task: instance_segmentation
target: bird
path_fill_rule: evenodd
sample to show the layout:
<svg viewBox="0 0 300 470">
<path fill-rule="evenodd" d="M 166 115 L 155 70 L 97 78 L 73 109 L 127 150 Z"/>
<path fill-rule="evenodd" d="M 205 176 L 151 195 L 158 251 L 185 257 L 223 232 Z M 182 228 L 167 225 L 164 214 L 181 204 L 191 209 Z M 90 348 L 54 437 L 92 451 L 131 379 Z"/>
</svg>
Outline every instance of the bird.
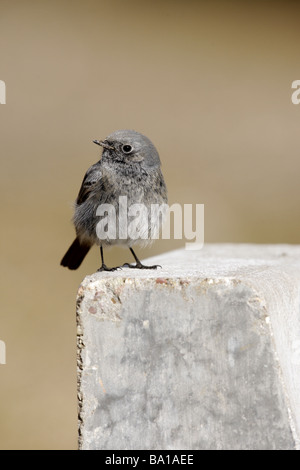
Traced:
<svg viewBox="0 0 300 470">
<path fill-rule="evenodd" d="M 124 267 L 140 269 L 157 269 L 159 265 L 146 266 L 142 263 L 133 249 L 133 245 L 148 246 L 158 237 L 167 212 L 167 189 L 161 169 L 160 157 L 157 150 L 148 137 L 136 131 L 127 129 L 115 131 L 103 140 L 93 140 L 94 143 L 102 147 L 102 155 L 99 161 L 91 166 L 85 174 L 75 203 L 73 221 L 76 233 L 75 239 L 63 257 L 60 264 L 74 271 L 79 267 L 92 246 L 96 244 L 100 247 L 101 265 L 98 271 L 113 271 Z M 115 245 L 128 247 L 136 263 L 126 263 L 121 266 L 109 267 L 104 262 L 104 247 Z M 133 218 L 131 209 L 140 208 Z M 108 225 L 112 226 L 114 221 L 116 226 L 111 231 L 107 230 Z M 131 234 L 127 229 L 131 227 Z M 112 215 L 109 220 L 108 214 Z"/>
</svg>

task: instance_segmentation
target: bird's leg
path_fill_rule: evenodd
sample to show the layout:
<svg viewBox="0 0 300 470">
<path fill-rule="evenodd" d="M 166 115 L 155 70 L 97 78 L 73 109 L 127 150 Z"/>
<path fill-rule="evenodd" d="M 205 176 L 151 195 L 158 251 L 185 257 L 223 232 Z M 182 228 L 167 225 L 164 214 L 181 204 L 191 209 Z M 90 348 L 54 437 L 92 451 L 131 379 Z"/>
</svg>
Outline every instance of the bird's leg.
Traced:
<svg viewBox="0 0 300 470">
<path fill-rule="evenodd" d="M 130 250 L 136 262 L 136 264 L 135 265 L 127 263 L 126 263 L 122 266 L 124 267 L 139 269 L 157 269 L 158 267 L 162 268 L 161 267 L 160 265 L 146 266 L 142 264 L 131 247 L 129 247 Z"/>
<path fill-rule="evenodd" d="M 110 271 L 114 271 L 122 268 L 117 267 L 109 268 L 106 266 L 104 262 L 103 249 L 102 245 L 100 245 L 101 261 L 101 266 L 97 271 L 97 272 Z"/>
</svg>

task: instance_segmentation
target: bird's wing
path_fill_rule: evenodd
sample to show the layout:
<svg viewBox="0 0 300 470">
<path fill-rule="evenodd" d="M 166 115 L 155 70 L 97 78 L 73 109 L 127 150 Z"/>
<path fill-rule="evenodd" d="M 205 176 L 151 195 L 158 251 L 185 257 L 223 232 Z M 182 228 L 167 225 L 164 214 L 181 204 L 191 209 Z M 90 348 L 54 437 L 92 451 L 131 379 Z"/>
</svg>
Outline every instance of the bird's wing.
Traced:
<svg viewBox="0 0 300 470">
<path fill-rule="evenodd" d="M 99 183 L 101 179 L 102 173 L 100 163 L 98 162 L 92 166 L 88 169 L 85 175 L 78 195 L 76 200 L 76 204 L 79 205 L 86 201 L 89 197 L 91 192 Z"/>
</svg>

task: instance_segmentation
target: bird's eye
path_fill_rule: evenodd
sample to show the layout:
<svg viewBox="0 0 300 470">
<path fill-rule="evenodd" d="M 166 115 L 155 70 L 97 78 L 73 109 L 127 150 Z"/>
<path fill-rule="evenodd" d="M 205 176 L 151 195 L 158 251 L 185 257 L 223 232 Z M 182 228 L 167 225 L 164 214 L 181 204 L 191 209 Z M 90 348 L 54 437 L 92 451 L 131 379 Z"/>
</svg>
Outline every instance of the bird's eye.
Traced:
<svg viewBox="0 0 300 470">
<path fill-rule="evenodd" d="M 127 144 L 123 145 L 122 149 L 124 153 L 128 154 L 131 153 L 131 152 L 133 149 L 131 145 Z"/>
</svg>

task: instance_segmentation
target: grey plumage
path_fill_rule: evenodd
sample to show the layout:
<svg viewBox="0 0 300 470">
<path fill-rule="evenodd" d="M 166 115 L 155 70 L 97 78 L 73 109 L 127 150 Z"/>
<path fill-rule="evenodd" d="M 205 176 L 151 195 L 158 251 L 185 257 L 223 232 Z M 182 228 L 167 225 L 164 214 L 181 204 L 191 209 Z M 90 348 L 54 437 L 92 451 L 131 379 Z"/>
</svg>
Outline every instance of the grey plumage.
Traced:
<svg viewBox="0 0 300 470">
<path fill-rule="evenodd" d="M 93 141 L 104 148 L 101 160 L 89 168 L 85 175 L 75 204 L 74 223 L 77 237 L 60 263 L 70 269 L 77 269 L 92 245 L 97 243 L 101 248 L 102 265 L 100 270 L 111 270 L 105 266 L 103 258 L 103 246 L 110 245 L 124 245 L 129 247 L 136 260 L 136 265 L 126 265 L 130 267 L 144 268 L 133 251 L 132 246 L 137 244 L 144 246 L 152 242 L 152 238 L 157 238 L 162 222 L 160 214 L 150 220 L 151 204 L 163 205 L 167 203 L 167 190 L 160 167 L 160 159 L 157 150 L 149 139 L 136 131 L 128 130 L 119 130 L 110 135 L 103 141 Z M 102 204 L 110 204 L 115 208 L 117 224 L 117 233 L 119 233 L 119 224 L 123 223 L 119 215 L 119 196 L 126 196 L 128 207 L 134 204 L 143 204 L 148 211 L 147 219 L 141 218 L 139 226 L 140 238 L 134 239 L 129 236 L 123 239 L 106 237 L 98 238 L 97 233 L 97 227 L 100 217 L 96 214 L 98 206 Z"/>
</svg>

